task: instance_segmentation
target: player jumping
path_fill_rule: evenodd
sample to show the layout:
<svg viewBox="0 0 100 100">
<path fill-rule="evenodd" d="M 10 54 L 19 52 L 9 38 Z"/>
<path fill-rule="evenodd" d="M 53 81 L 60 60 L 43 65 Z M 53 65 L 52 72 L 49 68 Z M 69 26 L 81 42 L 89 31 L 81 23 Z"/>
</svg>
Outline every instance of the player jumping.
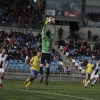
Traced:
<svg viewBox="0 0 100 100">
<path fill-rule="evenodd" d="M 46 62 L 46 80 L 45 81 L 47 86 L 48 84 L 48 79 L 50 71 L 50 65 L 51 51 L 53 39 L 56 31 L 56 28 L 54 24 L 52 24 L 54 28 L 52 33 L 51 34 L 50 30 L 46 31 L 46 34 L 45 32 L 46 26 L 48 23 L 48 18 L 47 18 L 42 30 L 42 53 L 41 60 L 40 69 L 41 79 L 40 77 L 40 82 L 42 82 L 44 77 L 43 72 L 43 67 Z"/>
<path fill-rule="evenodd" d="M 87 85 L 87 81 L 90 79 L 91 73 L 92 73 L 94 64 L 93 65 L 93 60 L 91 59 L 89 63 L 88 63 L 86 67 L 87 67 L 86 74 L 86 78 L 83 82 L 83 83 L 86 89 Z"/>
<path fill-rule="evenodd" d="M 41 52 L 39 51 L 37 51 L 37 55 L 33 57 L 32 58 L 30 61 L 31 69 L 31 73 L 30 78 L 27 79 L 24 83 L 26 89 L 28 89 L 28 87 L 34 80 L 35 79 L 37 78 L 38 73 L 40 64 L 40 60 Z"/>
<path fill-rule="evenodd" d="M 90 82 L 91 81 L 94 79 L 94 80 L 91 85 L 91 88 L 94 84 L 95 83 L 99 80 L 99 72 L 100 64 L 100 60 L 99 60 L 95 67 L 94 68 L 94 69 L 89 80 L 87 82 L 86 87 Z"/>
<path fill-rule="evenodd" d="M 9 63 L 8 55 L 6 53 L 6 48 L 4 47 L 3 46 L 2 51 L 0 55 L 0 88 L 3 88 L 2 82 L 6 71 L 8 67 L 8 61 Z"/>
</svg>

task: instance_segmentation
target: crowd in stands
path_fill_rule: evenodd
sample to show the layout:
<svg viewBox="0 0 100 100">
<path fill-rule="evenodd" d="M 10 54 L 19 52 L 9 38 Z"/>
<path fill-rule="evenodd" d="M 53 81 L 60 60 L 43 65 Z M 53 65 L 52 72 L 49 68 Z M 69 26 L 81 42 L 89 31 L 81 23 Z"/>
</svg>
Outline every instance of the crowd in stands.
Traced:
<svg viewBox="0 0 100 100">
<path fill-rule="evenodd" d="M 30 4 L 28 0 L 3 0 L 5 1 L 0 1 L 0 25 L 4 25 L 5 27 L 5 25 L 12 26 L 17 26 L 25 28 L 30 28 L 34 29 L 39 28 L 37 29 L 41 28 L 43 23 L 41 13 L 40 15 L 39 10 L 34 8 L 33 5 Z"/>
<path fill-rule="evenodd" d="M 41 44 L 42 40 L 41 38 L 41 34 L 39 32 L 35 37 L 32 32 L 33 31 L 17 31 L 11 30 L 8 32 L 4 30 L 1 30 L 0 33 L 0 48 L 5 47 L 7 47 L 8 55 L 9 55 L 9 59 L 15 60 L 13 59 L 20 60 L 27 62 L 30 58 L 35 55 L 37 50 L 41 50 L 42 46 Z M 54 61 L 55 62 L 59 60 L 60 59 L 60 55 L 58 51 L 53 48 L 52 47 L 51 57 L 51 61 Z M 26 59 L 27 61 L 25 61 Z"/>
<path fill-rule="evenodd" d="M 1 31 L 0 32 L 0 45 L 1 49 L 3 47 L 7 47 L 8 52 L 10 60 L 11 59 L 20 59 L 24 60 L 27 55 L 30 57 L 33 57 L 31 56 L 35 55 L 37 49 L 38 49 L 40 49 L 41 45 L 38 46 L 38 48 L 37 47 L 37 40 L 40 41 L 36 38 L 39 38 L 38 36 L 39 36 L 38 34 L 37 37 L 36 37 L 31 33 L 33 32 L 24 31 L 26 32 L 22 31 L 16 31 L 10 30 L 12 31 L 7 32 L 3 30 Z"/>
<path fill-rule="evenodd" d="M 92 21 L 99 22 L 100 22 L 100 11 L 99 13 L 97 12 L 90 12 L 89 14 L 88 12 L 88 16 Z"/>
<path fill-rule="evenodd" d="M 100 58 L 100 43 L 95 43 L 94 45 L 90 43 L 86 42 L 78 41 L 80 40 L 76 41 L 74 39 L 70 39 L 70 40 L 65 42 L 63 39 L 63 44 L 61 41 L 60 44 L 58 44 L 61 50 L 63 51 L 64 55 L 66 55 L 70 60 L 71 61 L 75 63 L 75 62 L 79 62 L 77 63 L 81 62 L 81 66 L 85 67 L 90 60 L 90 59 L 94 59 L 93 60 L 95 64 Z"/>
</svg>

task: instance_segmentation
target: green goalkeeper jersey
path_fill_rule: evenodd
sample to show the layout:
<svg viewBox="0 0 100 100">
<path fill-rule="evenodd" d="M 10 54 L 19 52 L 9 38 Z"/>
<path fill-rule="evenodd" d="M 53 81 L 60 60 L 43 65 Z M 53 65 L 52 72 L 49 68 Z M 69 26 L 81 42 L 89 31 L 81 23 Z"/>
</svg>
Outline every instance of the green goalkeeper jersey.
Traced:
<svg viewBox="0 0 100 100">
<path fill-rule="evenodd" d="M 42 30 L 42 52 L 47 53 L 51 52 L 51 49 L 53 40 L 56 30 L 57 29 L 54 29 L 50 37 L 51 38 L 46 38 L 45 33 L 45 25 Z"/>
</svg>

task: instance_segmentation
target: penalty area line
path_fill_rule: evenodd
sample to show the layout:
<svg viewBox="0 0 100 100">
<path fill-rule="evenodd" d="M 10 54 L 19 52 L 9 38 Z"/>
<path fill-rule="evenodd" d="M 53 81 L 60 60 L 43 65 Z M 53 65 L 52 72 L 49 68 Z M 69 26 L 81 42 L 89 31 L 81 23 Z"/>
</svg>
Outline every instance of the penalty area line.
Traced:
<svg viewBox="0 0 100 100">
<path fill-rule="evenodd" d="M 13 89 L 16 90 L 25 92 L 29 92 L 33 93 L 31 92 L 42 94 L 46 94 L 58 96 L 67 97 L 79 99 L 84 100 L 97 100 L 95 99 L 85 98 L 83 97 L 70 95 L 63 94 L 55 93 L 46 92 L 40 91 L 33 91 L 29 90 L 17 89 Z M 11 90 L 11 88 L 4 88 L 7 89 Z"/>
</svg>

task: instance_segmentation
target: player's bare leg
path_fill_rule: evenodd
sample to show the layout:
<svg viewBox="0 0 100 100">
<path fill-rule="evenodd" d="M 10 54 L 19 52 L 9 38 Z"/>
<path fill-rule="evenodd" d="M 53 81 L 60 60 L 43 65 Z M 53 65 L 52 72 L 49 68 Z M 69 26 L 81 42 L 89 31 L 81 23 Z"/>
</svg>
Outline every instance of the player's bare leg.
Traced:
<svg viewBox="0 0 100 100">
<path fill-rule="evenodd" d="M 3 88 L 2 82 L 3 80 L 4 73 L 1 73 L 0 78 L 0 88 Z"/>
</svg>

